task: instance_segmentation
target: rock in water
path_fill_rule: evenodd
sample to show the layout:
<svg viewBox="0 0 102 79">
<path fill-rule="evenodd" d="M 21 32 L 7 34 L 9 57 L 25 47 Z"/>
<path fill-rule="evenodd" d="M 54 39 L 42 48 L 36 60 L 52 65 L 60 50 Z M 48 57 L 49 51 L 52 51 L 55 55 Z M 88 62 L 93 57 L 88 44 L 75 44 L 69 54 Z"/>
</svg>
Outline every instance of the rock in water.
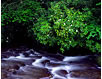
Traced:
<svg viewBox="0 0 102 79">
<path fill-rule="evenodd" d="M 78 78 L 93 79 L 101 79 L 101 74 L 100 70 L 96 69 L 90 69 L 86 70 L 77 70 L 71 71 L 71 77 Z"/>
<path fill-rule="evenodd" d="M 2 58 L 1 69 L 2 67 L 1 73 L 1 78 L 4 79 L 101 79 L 101 67 L 97 66 L 97 65 L 93 59 L 93 57 L 92 55 L 90 60 L 90 56 L 64 56 L 57 54 L 40 53 L 33 50 L 34 49 L 30 50 L 23 48 L 16 49 L 18 48 L 4 52 L 0 53 L 2 54 Z"/>
<path fill-rule="evenodd" d="M 51 75 L 49 71 L 45 68 L 41 68 L 32 66 L 26 66 L 21 68 L 19 68 L 21 69 L 17 71 L 17 73 L 12 75 L 11 78 L 15 78 L 13 79 L 17 78 L 20 79 L 18 78 L 25 79 L 38 79 L 42 78 L 45 79 L 49 79 L 49 78 Z"/>
<path fill-rule="evenodd" d="M 67 77 L 65 76 L 69 73 L 65 70 L 59 70 L 55 72 L 57 73 L 55 74 L 61 75 L 59 76 Z"/>
</svg>

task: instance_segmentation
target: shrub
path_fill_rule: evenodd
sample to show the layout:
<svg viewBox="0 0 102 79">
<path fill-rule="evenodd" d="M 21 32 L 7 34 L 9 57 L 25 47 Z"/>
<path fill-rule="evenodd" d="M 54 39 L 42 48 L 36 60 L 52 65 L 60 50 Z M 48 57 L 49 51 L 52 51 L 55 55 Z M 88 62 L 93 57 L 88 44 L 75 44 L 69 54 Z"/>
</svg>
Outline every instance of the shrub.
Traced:
<svg viewBox="0 0 102 79">
<path fill-rule="evenodd" d="M 23 2 L 21 3 L 17 1 L 18 2 L 13 2 L 8 4 L 7 2 L 7 4 L 5 3 L 2 4 L 2 8 L 1 13 L 2 14 L 1 17 L 2 35 L 2 42 L 6 42 L 7 38 L 9 38 L 9 41 L 7 42 L 13 41 L 11 40 L 15 39 L 17 33 L 22 33 L 18 35 L 22 35 L 21 34 L 24 36 L 26 36 L 29 34 L 26 32 L 29 32 L 31 27 L 32 27 L 32 25 L 36 22 L 37 18 L 41 16 L 44 12 L 45 11 L 44 8 L 41 7 L 39 2 L 38 2 L 31 0 L 23 0 Z"/>
<path fill-rule="evenodd" d="M 100 29 L 100 25 L 97 24 L 94 19 L 96 18 L 94 17 L 93 16 L 91 12 L 88 8 L 83 9 L 83 11 L 82 12 L 78 10 L 76 10 L 73 8 L 67 8 L 67 6 L 62 2 L 64 1 L 61 1 L 56 3 L 55 2 L 51 3 L 51 8 L 49 8 L 48 12 L 48 16 L 45 17 L 43 16 L 38 19 L 36 24 L 33 25 L 35 26 L 31 29 L 34 31 L 34 35 L 36 36 L 36 39 L 40 41 L 40 43 L 44 44 L 45 45 L 53 46 L 57 44 L 60 48 L 60 51 L 63 52 L 70 49 L 70 47 L 82 47 L 87 48 L 93 52 L 100 52 L 100 43 L 99 43 L 101 36 Z"/>
<path fill-rule="evenodd" d="M 11 3 L 7 4 L 2 4 L 2 9 L 1 13 L 2 13 L 1 19 L 2 31 L 2 42 L 6 42 L 6 41 L 9 37 L 9 41 L 11 41 L 14 39 L 15 39 L 17 33 L 27 36 L 28 35 L 32 36 L 31 37 L 35 36 L 36 40 L 45 45 L 53 46 L 56 45 L 58 46 L 61 52 L 65 52 L 63 51 L 68 50 L 72 47 L 82 47 L 87 48 L 93 52 L 100 52 L 100 43 L 101 35 L 100 30 L 100 25 L 98 25 L 100 21 L 98 18 L 98 17 L 93 16 L 92 9 L 89 7 L 93 7 L 86 4 L 89 3 L 85 0 L 83 1 L 81 3 L 81 0 L 74 0 L 74 2 L 70 1 L 72 0 L 57 1 L 51 0 L 51 5 L 47 5 L 50 3 L 48 0 L 44 0 L 44 3 L 43 2 L 42 0 L 39 1 L 42 3 L 36 2 L 40 0 L 35 1 L 31 0 L 24 0 L 22 3 L 16 2 Z M 76 9 L 76 6 L 81 6 L 81 8 L 78 9 L 78 7 Z M 43 4 L 46 6 L 43 8 L 42 9 Z M 32 31 L 34 32 L 33 36 L 30 35 L 32 35 Z M 92 8 L 94 9 L 93 12 L 97 9 Z M 83 5 L 85 7 L 82 7 Z M 97 12 L 94 14 L 95 15 Z M 100 5 L 99 3 L 98 5 Z M 45 9 L 46 7 L 46 11 Z M 85 4 L 84 2 L 85 1 Z M 23 31 L 23 34 L 22 33 Z"/>
</svg>

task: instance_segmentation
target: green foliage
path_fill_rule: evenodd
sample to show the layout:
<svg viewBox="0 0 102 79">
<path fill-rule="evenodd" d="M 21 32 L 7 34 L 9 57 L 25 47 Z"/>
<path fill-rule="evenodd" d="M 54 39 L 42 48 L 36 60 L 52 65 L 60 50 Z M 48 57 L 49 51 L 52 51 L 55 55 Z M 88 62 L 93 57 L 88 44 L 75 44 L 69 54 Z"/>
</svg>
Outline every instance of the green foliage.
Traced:
<svg viewBox="0 0 102 79">
<path fill-rule="evenodd" d="M 83 47 L 87 48 L 93 52 L 100 52 L 101 48 L 100 50 L 100 43 L 97 41 L 100 41 L 101 36 L 100 29 L 101 31 L 100 26 L 100 25 L 97 24 L 94 20 L 94 18 L 91 11 L 87 8 L 83 9 L 83 11 L 82 12 L 78 10 L 76 10 L 73 8 L 67 8 L 67 6 L 63 3 L 65 2 L 61 1 L 59 2 L 55 2 L 51 3 L 51 8 L 49 8 L 48 12 L 48 16 L 45 17 L 43 16 L 38 19 L 37 22 L 32 29 L 34 32 L 35 37 L 36 35 L 36 39 L 40 41 L 40 43 L 47 45 L 52 46 L 56 44 L 61 48 L 59 49 L 63 52 L 62 53 L 66 50 L 68 50 L 71 48 L 69 47 L 74 47 L 78 46 L 79 47 Z"/>
<path fill-rule="evenodd" d="M 32 22 L 38 18 L 41 14 L 41 12 L 42 14 L 44 10 L 43 9 L 42 7 L 41 9 L 40 3 L 36 2 L 32 0 L 28 1 L 30 0 L 24 0 L 23 3 L 16 4 L 18 3 L 7 4 L 6 6 L 2 6 L 2 12 L 1 10 L 2 14 L 2 17 L 1 15 L 2 21 L 2 26 L 7 24 L 11 22 L 14 23 L 14 22 L 23 23 L 27 23 Z"/>
<path fill-rule="evenodd" d="M 18 1 L 19 2 L 8 3 L 10 4 L 4 3 L 2 5 L 1 16 L 2 34 L 2 42 L 6 42 L 6 40 L 15 39 L 16 35 L 16 33 L 22 34 L 22 35 L 34 37 L 34 39 L 38 40 L 39 42 L 45 45 L 52 46 L 57 45 L 62 53 L 64 53 L 65 50 L 69 50 L 72 47 L 82 47 L 87 48 L 93 52 L 101 52 L 101 48 L 100 44 L 101 34 L 100 29 L 101 31 L 100 24 L 100 20 L 99 16 L 100 14 L 97 16 L 100 10 L 99 5 L 100 5 L 100 1 L 92 0 L 59 0 L 61 1 L 56 0 L 52 0 L 48 1 L 49 0 L 35 0 L 37 1 L 29 0 L 23 0 L 23 2 L 22 3 Z M 95 7 L 99 6 L 98 7 L 98 8 Z M 23 35 L 22 33 L 23 31 Z"/>
<path fill-rule="evenodd" d="M 43 13 L 44 15 L 44 10 L 45 12 L 44 8 L 41 7 L 39 2 L 38 2 L 31 0 L 23 0 L 23 1 L 22 3 L 18 2 L 14 2 L 9 4 L 3 3 L 2 6 L 1 15 L 2 13 L 1 18 L 2 34 L 2 39 L 3 41 L 1 42 L 6 42 L 6 38 L 9 37 L 9 40 L 10 38 L 12 42 L 12 39 L 16 39 L 13 37 L 17 34 L 15 33 L 18 33 L 22 31 L 23 33 L 24 29 L 27 29 L 26 32 L 32 31 L 30 30 L 33 25 L 36 21 L 38 17 L 40 17 Z M 27 36 L 29 34 L 25 33 L 23 34 Z"/>
<path fill-rule="evenodd" d="M 100 6 L 101 4 L 101 2 L 100 2 L 96 4 L 96 6 Z"/>
</svg>

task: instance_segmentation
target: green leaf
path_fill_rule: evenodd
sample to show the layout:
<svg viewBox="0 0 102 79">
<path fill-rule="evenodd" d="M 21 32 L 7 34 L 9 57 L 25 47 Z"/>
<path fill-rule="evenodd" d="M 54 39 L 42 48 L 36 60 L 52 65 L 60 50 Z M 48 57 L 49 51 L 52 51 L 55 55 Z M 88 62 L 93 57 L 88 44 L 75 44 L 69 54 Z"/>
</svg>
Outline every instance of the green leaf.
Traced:
<svg viewBox="0 0 102 79">
<path fill-rule="evenodd" d="M 100 6 L 101 4 L 101 2 L 97 3 L 96 2 L 96 6 Z"/>
</svg>

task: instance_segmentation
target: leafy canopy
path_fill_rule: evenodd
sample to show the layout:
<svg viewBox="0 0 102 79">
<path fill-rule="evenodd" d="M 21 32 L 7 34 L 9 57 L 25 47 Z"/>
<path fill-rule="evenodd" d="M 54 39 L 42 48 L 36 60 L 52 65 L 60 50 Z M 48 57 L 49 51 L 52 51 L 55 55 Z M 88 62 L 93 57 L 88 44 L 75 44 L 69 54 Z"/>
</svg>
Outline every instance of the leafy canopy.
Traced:
<svg viewBox="0 0 102 79">
<path fill-rule="evenodd" d="M 67 8 L 67 6 L 62 2 L 64 1 L 62 1 L 55 3 L 51 3 L 51 8 L 49 8 L 48 12 L 48 16 L 46 17 L 43 16 L 38 19 L 37 22 L 32 29 L 33 29 L 35 36 L 36 34 L 36 39 L 40 41 L 40 43 L 51 46 L 54 46 L 56 44 L 59 46 L 61 51 L 64 52 L 65 50 L 69 50 L 71 48 L 69 47 L 74 47 L 78 46 L 79 47 L 83 47 L 87 48 L 93 52 L 98 52 L 96 51 L 100 52 L 100 45 L 98 41 L 99 39 L 100 41 L 100 34 L 101 36 L 100 30 L 100 26 L 96 23 L 94 22 L 96 21 L 93 21 L 94 18 L 90 10 L 86 9 L 83 9 L 83 12 L 79 11 L 80 10 L 76 10 L 73 8 Z"/>
</svg>

